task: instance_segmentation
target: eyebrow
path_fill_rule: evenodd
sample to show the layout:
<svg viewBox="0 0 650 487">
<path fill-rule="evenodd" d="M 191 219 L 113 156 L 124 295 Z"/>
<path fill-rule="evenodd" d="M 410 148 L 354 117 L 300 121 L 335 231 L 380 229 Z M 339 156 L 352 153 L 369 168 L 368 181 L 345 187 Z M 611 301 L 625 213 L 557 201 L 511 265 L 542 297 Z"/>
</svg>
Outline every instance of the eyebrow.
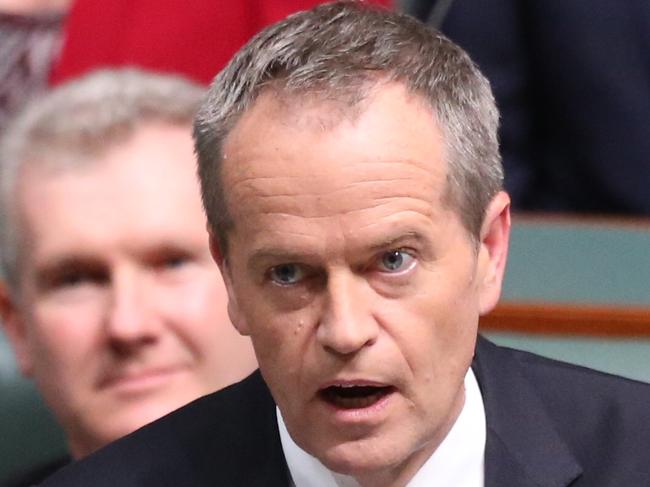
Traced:
<svg viewBox="0 0 650 487">
<path fill-rule="evenodd" d="M 42 289 L 47 287 L 59 276 L 68 272 L 82 271 L 97 274 L 102 273 L 106 271 L 106 264 L 99 259 L 88 256 L 63 256 L 55 258 L 41 266 L 37 266 L 35 275 L 37 286 Z"/>
<path fill-rule="evenodd" d="M 276 261 L 284 263 L 301 263 L 307 260 L 314 260 L 317 256 L 317 252 L 303 252 L 295 250 L 287 250 L 274 246 L 264 246 L 254 251 L 248 262 L 247 267 L 252 270 L 256 269 L 266 261 Z"/>
<path fill-rule="evenodd" d="M 318 252 L 308 251 L 302 251 L 298 249 L 284 249 L 272 244 L 270 245 L 264 245 L 254 251 L 248 262 L 247 267 L 252 270 L 256 269 L 266 261 L 277 261 L 283 263 L 303 263 L 310 260 L 317 260 L 319 256 Z M 414 241 L 421 245 L 427 249 L 431 247 L 427 240 L 421 232 L 411 229 L 400 232 L 397 236 L 381 238 L 370 244 L 363 247 L 364 251 L 372 254 L 387 250 L 398 248 L 406 244 Z"/>
<path fill-rule="evenodd" d="M 393 249 L 399 247 L 408 242 L 414 241 L 420 244 L 426 244 L 428 247 L 427 239 L 419 232 L 415 230 L 407 230 L 394 237 L 388 237 L 380 240 L 376 243 L 370 245 L 368 249 L 372 252 L 377 252 L 388 249 Z"/>
<path fill-rule="evenodd" d="M 108 265 L 103 256 L 90 252 L 76 251 L 72 250 L 49 256 L 41 264 L 37 263 L 35 275 L 38 281 L 46 280 L 63 272 L 67 272 L 71 270 L 84 270 L 97 271 L 105 269 Z M 204 250 L 203 245 L 182 243 L 171 239 L 166 239 L 134 250 L 131 255 L 139 261 L 150 264 L 169 256 L 194 256 L 199 257 L 210 256 L 206 245 Z"/>
<path fill-rule="evenodd" d="M 170 257 L 187 257 L 199 259 L 210 257 L 208 246 L 200 245 L 193 245 L 177 243 L 168 241 L 153 245 L 143 250 L 139 250 L 135 255 L 138 260 L 148 264 L 153 264 Z"/>
</svg>

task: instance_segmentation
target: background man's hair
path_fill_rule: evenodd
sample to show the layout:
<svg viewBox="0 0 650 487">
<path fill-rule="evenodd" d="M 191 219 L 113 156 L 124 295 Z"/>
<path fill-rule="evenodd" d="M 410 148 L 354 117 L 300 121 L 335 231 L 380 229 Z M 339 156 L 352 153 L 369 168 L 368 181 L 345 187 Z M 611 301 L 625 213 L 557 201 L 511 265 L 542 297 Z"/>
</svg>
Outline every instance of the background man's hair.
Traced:
<svg viewBox="0 0 650 487">
<path fill-rule="evenodd" d="M 410 92 L 419 95 L 430 107 L 443 133 L 448 165 L 447 188 L 441 200 L 457 211 L 470 236 L 478 237 L 487 204 L 502 187 L 503 174 L 497 141 L 498 113 L 488 82 L 463 50 L 436 31 L 408 16 L 354 1 L 344 1 L 319 6 L 309 11 L 297 13 L 261 32 L 239 51 L 230 63 L 213 81 L 207 97 L 196 118 L 194 132 L 203 200 L 210 225 L 226 252 L 226 236 L 233 223 L 227 209 L 220 173 L 224 140 L 237 121 L 263 91 L 270 89 L 287 100 L 295 96 L 315 96 L 325 100 L 340 101 L 353 108 L 376 83 L 394 81 L 403 83 Z"/>
<path fill-rule="evenodd" d="M 0 275 L 14 290 L 17 285 L 17 267 L 20 238 L 20 223 L 17 217 L 16 192 L 22 168 L 28 165 L 51 169 L 68 169 L 94 162 L 116 145 L 125 142 L 142 126 L 151 123 L 190 126 L 205 93 L 202 87 L 181 77 L 148 73 L 133 69 L 98 71 L 63 85 L 35 100 L 10 122 L 0 142 Z"/>
</svg>

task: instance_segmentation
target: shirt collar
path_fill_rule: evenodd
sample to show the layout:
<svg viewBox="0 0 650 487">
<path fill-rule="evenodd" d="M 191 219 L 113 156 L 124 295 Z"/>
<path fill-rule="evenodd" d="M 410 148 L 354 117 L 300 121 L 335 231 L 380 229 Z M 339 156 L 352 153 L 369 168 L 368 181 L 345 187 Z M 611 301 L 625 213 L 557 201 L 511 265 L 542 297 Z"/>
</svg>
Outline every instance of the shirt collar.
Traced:
<svg viewBox="0 0 650 487">
<path fill-rule="evenodd" d="M 458 418 L 443 441 L 407 485 L 407 487 L 428 487 L 434 485 L 438 487 L 484 487 L 484 458 L 486 439 L 486 423 L 484 406 L 479 387 L 471 367 L 465 377 L 465 402 Z M 358 487 L 358 483 L 351 477 L 330 471 L 318 460 L 303 450 L 293 441 L 286 428 L 280 411 L 276 406 L 277 418 L 283 452 L 295 487 Z"/>
</svg>

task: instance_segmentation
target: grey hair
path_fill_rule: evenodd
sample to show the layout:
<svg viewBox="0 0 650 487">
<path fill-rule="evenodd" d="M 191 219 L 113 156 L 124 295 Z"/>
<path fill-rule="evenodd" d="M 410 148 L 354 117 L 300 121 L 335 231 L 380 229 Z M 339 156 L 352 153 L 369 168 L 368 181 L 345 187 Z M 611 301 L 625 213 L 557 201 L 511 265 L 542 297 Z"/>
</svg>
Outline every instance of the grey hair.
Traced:
<svg viewBox="0 0 650 487">
<path fill-rule="evenodd" d="M 204 88 L 182 77 L 149 73 L 134 69 L 97 71 L 56 88 L 30 103 L 10 122 L 0 142 L 0 276 L 13 288 L 17 287 L 20 235 L 16 204 L 16 191 L 23 168 L 28 165 L 56 169 L 73 169 L 77 166 L 91 164 L 117 144 L 125 142 L 143 125 L 150 123 L 162 123 L 170 125 L 190 126 L 205 93 Z"/>
<path fill-rule="evenodd" d="M 234 225 L 227 209 L 220 173 L 224 141 L 238 120 L 264 90 L 273 87 L 279 94 L 292 96 L 307 95 L 342 101 L 351 106 L 363 98 L 365 90 L 381 81 L 401 82 L 410 92 L 421 97 L 431 109 L 443 132 L 448 166 L 447 182 L 443 201 L 456 210 L 472 238 L 478 237 L 487 206 L 494 195 L 502 188 L 503 174 L 497 136 L 499 116 L 489 83 L 464 51 L 441 34 L 408 16 L 355 1 L 343 1 L 318 6 L 311 10 L 295 14 L 265 29 L 249 41 L 214 80 L 194 123 L 194 134 L 203 199 L 209 223 L 225 250 L 227 233 Z"/>
</svg>

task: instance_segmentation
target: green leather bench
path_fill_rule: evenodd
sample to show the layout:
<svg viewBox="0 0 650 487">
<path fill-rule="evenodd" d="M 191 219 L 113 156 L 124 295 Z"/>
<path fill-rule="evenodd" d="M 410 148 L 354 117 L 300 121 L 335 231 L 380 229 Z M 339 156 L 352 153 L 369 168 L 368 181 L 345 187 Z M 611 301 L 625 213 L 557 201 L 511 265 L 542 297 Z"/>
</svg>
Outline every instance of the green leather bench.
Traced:
<svg viewBox="0 0 650 487">
<path fill-rule="evenodd" d="M 616 220 L 589 218 L 522 216 L 514 218 L 509 257 L 501 304 L 492 314 L 482 321 L 483 333 L 499 343 L 640 380 L 650 382 L 650 219 Z"/>
<path fill-rule="evenodd" d="M 23 469 L 40 462 L 60 457 L 66 450 L 63 434 L 30 382 L 22 378 L 16 369 L 14 359 L 9 347 L 0 331 L 0 487 L 8 475 L 18 469 Z"/>
</svg>

